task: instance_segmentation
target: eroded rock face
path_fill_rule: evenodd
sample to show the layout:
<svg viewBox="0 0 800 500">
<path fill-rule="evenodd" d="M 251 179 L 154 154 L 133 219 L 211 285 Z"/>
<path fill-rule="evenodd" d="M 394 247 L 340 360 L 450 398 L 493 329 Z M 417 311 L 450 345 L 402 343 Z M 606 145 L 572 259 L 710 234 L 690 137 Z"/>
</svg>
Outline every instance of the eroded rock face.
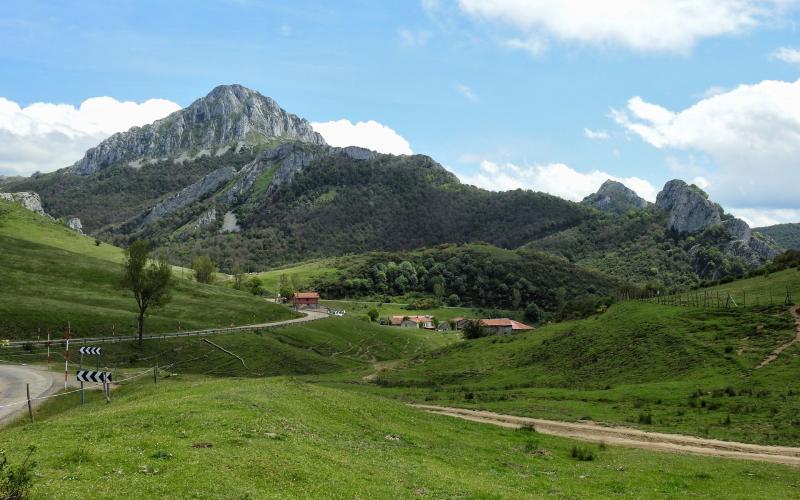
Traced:
<svg viewBox="0 0 800 500">
<path fill-rule="evenodd" d="M 599 210 L 621 214 L 633 209 L 640 209 L 647 206 L 647 201 L 637 195 L 635 192 L 619 182 L 611 180 L 607 180 L 601 186 L 597 192 L 588 196 L 582 200 L 583 204 L 591 205 Z"/>
<path fill-rule="evenodd" d="M 15 193 L 0 193 L 0 199 L 15 202 L 27 209 L 40 215 L 48 216 L 43 209 L 41 199 L 37 192 L 17 192 Z"/>
<path fill-rule="evenodd" d="M 752 231 L 747 223 L 740 219 L 735 218 L 723 221 L 722 224 L 733 237 L 736 240 L 750 241 L 752 235 Z"/>
<path fill-rule="evenodd" d="M 202 227 L 216 222 L 217 218 L 217 213 L 216 208 L 210 208 L 202 214 L 198 218 L 194 225 L 194 229 L 198 229 Z"/>
<path fill-rule="evenodd" d="M 696 233 L 712 225 L 721 223 L 722 210 L 720 206 L 710 201 L 699 188 L 692 186 L 681 180 L 676 179 L 668 182 L 657 196 L 655 206 L 669 213 L 668 229 L 681 233 Z"/>
<path fill-rule="evenodd" d="M 144 158 L 175 158 L 184 153 L 215 150 L 235 144 L 257 143 L 272 139 L 292 140 L 324 146 L 325 142 L 307 120 L 286 112 L 272 99 L 240 85 L 225 85 L 217 87 L 206 96 L 197 100 L 189 106 L 153 123 L 113 135 L 95 147 L 88 150 L 83 158 L 69 168 L 69 172 L 78 175 L 88 175 L 108 166 L 124 161 L 138 163 Z"/>
<path fill-rule="evenodd" d="M 82 223 L 80 219 L 76 217 L 73 217 L 68 220 L 67 224 L 69 228 L 79 233 L 80 234 L 84 234 L 82 228 Z"/>
<path fill-rule="evenodd" d="M 237 181 L 228 189 L 223 198 L 226 203 L 236 203 L 239 199 L 247 196 L 260 176 L 272 168 L 275 169 L 266 191 L 267 196 L 272 193 L 281 185 L 290 182 L 295 175 L 314 161 L 327 156 L 341 155 L 356 160 L 369 160 L 374 158 L 379 154 L 367 149 L 356 147 L 337 148 L 333 147 L 308 149 L 298 143 L 287 143 L 262 153 L 252 162 L 244 166 L 239 172 Z"/>
<path fill-rule="evenodd" d="M 141 225 L 149 225 L 174 212 L 184 207 L 201 199 L 207 195 L 216 191 L 235 176 L 236 170 L 232 167 L 223 167 L 210 173 L 198 181 L 180 191 L 174 195 L 164 200 L 152 208 L 147 214 L 142 221 Z"/>
</svg>

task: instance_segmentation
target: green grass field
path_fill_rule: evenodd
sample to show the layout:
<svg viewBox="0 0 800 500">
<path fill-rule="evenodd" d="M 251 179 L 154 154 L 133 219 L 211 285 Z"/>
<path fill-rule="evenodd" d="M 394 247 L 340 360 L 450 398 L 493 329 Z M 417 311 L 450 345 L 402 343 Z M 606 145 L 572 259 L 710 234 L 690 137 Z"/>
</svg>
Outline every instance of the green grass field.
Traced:
<svg viewBox="0 0 800 500">
<path fill-rule="evenodd" d="M 94 240 L 10 203 L 1 203 L 0 208 L 0 264 L 3 285 L 0 289 L 0 338 L 25 338 L 46 337 L 48 329 L 55 338 L 60 338 L 69 324 L 74 336 L 132 334 L 135 330 L 135 303 L 131 294 L 118 288 L 121 274 L 121 250 L 106 244 L 95 246 Z M 173 301 L 164 307 L 151 310 L 145 326 L 148 332 L 161 332 L 258 323 L 295 317 L 291 311 L 246 293 L 221 286 L 197 284 L 176 274 Z"/>
<path fill-rule="evenodd" d="M 564 420 L 585 419 L 636 426 L 645 429 L 772 444 L 800 445 L 800 344 L 788 349 L 773 363 L 761 369 L 754 369 L 774 348 L 794 337 L 794 320 L 783 307 L 726 311 L 711 311 L 634 302 L 615 305 L 606 314 L 594 318 L 546 326 L 529 333 L 503 337 L 492 337 L 459 343 L 409 361 L 395 370 L 383 371 L 378 378 L 379 388 L 357 385 L 353 388 L 414 401 L 491 410 L 498 412 Z"/>
<path fill-rule="evenodd" d="M 406 304 L 392 303 L 384 303 L 365 301 L 341 300 L 320 300 L 321 305 L 332 309 L 345 310 L 347 314 L 364 317 L 370 309 L 374 307 L 378 309 L 380 318 L 386 318 L 393 315 L 411 316 L 416 315 L 432 315 L 440 321 L 448 320 L 455 317 L 476 318 L 487 318 L 491 311 L 487 309 L 459 307 L 440 307 L 428 309 L 416 309 L 410 310 L 406 308 Z M 510 318 L 521 319 L 521 311 L 498 311 Z"/>
<path fill-rule="evenodd" d="M 333 275 L 338 272 L 335 259 L 321 259 L 288 266 L 254 274 L 262 280 L 264 288 L 273 293 L 278 292 L 281 275 L 286 275 L 290 282 L 295 284 L 296 289 L 304 289 L 314 278 L 329 275 Z"/>
<path fill-rule="evenodd" d="M 427 331 L 384 327 L 354 319 L 329 318 L 308 323 L 282 327 L 264 331 L 214 335 L 208 339 L 242 358 L 244 363 L 195 337 L 145 341 L 141 346 L 133 342 L 103 344 L 102 367 L 109 369 L 123 369 L 154 366 L 169 367 L 172 372 L 232 376 L 259 377 L 281 375 L 303 375 L 339 372 L 356 372 L 355 379 L 373 370 L 374 363 L 413 357 L 457 341 L 458 337 L 451 334 L 431 333 Z M 23 363 L 41 363 L 46 361 L 46 347 L 38 347 L 32 350 L 16 349 L 0 349 L 0 362 Z M 60 351 L 53 350 L 54 369 L 60 370 L 63 363 Z M 86 357 L 86 367 L 94 367 L 95 357 Z M 77 354 L 73 353 L 71 359 L 77 370 Z"/>
<path fill-rule="evenodd" d="M 156 498 L 284 498 L 288 497 L 319 498 L 519 498 L 524 497 L 605 498 L 611 495 L 623 498 L 790 498 L 800 493 L 800 475 L 790 467 L 752 462 L 667 454 L 585 444 L 580 445 L 594 452 L 594 461 L 577 461 L 570 456 L 574 441 L 427 414 L 380 397 L 327 388 L 288 379 L 214 379 L 180 376 L 163 379 L 156 385 L 145 379 L 116 390 L 109 405 L 93 392 L 85 406 L 65 409 L 57 416 L 3 430 L 3 445 L 13 463 L 19 462 L 27 446 L 36 445 L 34 498 Z"/>
</svg>

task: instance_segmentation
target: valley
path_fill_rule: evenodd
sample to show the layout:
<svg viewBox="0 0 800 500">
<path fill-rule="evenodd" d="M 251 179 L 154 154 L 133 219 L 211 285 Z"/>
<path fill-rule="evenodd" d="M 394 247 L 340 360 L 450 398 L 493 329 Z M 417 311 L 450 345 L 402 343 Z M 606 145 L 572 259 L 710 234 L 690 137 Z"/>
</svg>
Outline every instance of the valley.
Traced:
<svg viewBox="0 0 800 500">
<path fill-rule="evenodd" d="M 22 463 L 30 446 L 37 465 L 31 480 L 33 497 L 83 498 L 90 487 L 97 497 L 332 497 L 603 498 L 698 497 L 789 498 L 800 494 L 800 342 L 800 261 L 790 227 L 753 228 L 727 212 L 700 187 L 677 179 L 665 183 L 652 204 L 618 181 L 609 180 L 579 203 L 532 190 L 489 191 L 466 184 L 431 157 L 328 145 L 307 120 L 285 111 L 272 99 L 240 85 L 222 85 L 165 118 L 109 136 L 72 165 L 50 173 L 0 179 L 0 348 L 1 410 L 8 414 L 0 431 L 10 465 Z M 91 383 L 84 396 L 46 384 L 66 374 L 72 384 L 77 364 L 113 374 L 109 400 Z M 102 358 L 82 358 L 76 346 L 101 348 Z M 30 382 L 36 404 L 27 405 Z M 136 342 L 140 316 L 144 335 Z"/>
</svg>

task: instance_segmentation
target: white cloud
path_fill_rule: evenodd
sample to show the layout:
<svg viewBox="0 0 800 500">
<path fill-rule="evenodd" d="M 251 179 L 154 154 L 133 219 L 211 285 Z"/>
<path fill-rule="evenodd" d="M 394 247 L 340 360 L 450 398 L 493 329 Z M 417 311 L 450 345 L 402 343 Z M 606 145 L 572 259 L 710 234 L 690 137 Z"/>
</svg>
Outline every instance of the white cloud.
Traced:
<svg viewBox="0 0 800 500">
<path fill-rule="evenodd" d="M 773 52 L 771 55 L 772 58 L 780 60 L 789 63 L 796 64 L 800 64 L 800 49 L 784 47 L 781 47 Z"/>
<path fill-rule="evenodd" d="M 35 103 L 25 107 L 0 96 L 0 168 L 20 174 L 29 174 L 37 170 L 45 172 L 68 166 L 80 158 L 86 150 L 114 133 L 152 122 L 180 109 L 179 104 L 163 99 L 153 99 L 140 103 L 118 101 L 110 97 L 96 97 L 85 100 L 79 107 L 67 104 Z"/>
<path fill-rule="evenodd" d="M 398 32 L 402 45 L 409 47 L 426 46 L 432 35 L 429 31 L 414 31 L 404 28 L 398 29 Z"/>
<path fill-rule="evenodd" d="M 743 33 L 756 27 L 786 10 L 795 0 L 621 0 L 597 1 L 575 0 L 458 0 L 459 8 L 469 16 L 510 26 L 521 34 L 523 38 L 514 38 L 517 48 L 528 49 L 522 40 L 554 38 L 568 42 L 624 46 L 637 51 L 686 52 L 702 39 Z"/>
<path fill-rule="evenodd" d="M 339 147 L 354 146 L 359 146 L 383 153 L 396 154 L 413 154 L 410 143 L 394 130 L 387 126 L 372 120 L 361 122 L 353 123 L 345 119 L 336 121 L 322 122 L 315 122 L 311 124 L 315 131 L 321 134 L 328 144 Z"/>
<path fill-rule="evenodd" d="M 792 222 L 800 222 L 800 210 L 792 209 L 771 209 L 749 208 L 735 208 L 728 210 L 735 216 L 744 220 L 752 227 L 760 227 Z"/>
<path fill-rule="evenodd" d="M 800 80 L 795 82 L 765 81 L 752 85 L 741 85 L 729 91 L 704 99 L 681 111 L 675 112 L 637 97 L 629 99 L 626 111 L 612 111 L 612 117 L 622 126 L 656 148 L 668 148 L 704 153 L 713 161 L 714 166 L 701 174 L 710 182 L 712 195 L 725 205 L 737 207 L 800 208 L 797 186 L 798 159 L 800 159 Z"/>
<path fill-rule="evenodd" d="M 603 130 L 593 130 L 588 128 L 584 128 L 583 130 L 586 137 L 591 140 L 608 140 L 610 137 L 607 131 Z"/>
<path fill-rule="evenodd" d="M 469 101 L 474 102 L 478 102 L 478 97 L 475 93 L 469 86 L 460 83 L 455 86 L 456 91 Z"/>
<path fill-rule="evenodd" d="M 547 43 L 542 38 L 535 36 L 529 36 L 525 38 L 511 38 L 504 41 L 503 44 L 508 48 L 516 50 L 521 50 L 527 52 L 534 57 L 539 56 L 547 50 Z"/>
<path fill-rule="evenodd" d="M 590 194 L 595 193 L 602 183 L 609 179 L 620 181 L 648 201 L 655 201 L 658 190 L 647 181 L 636 177 L 622 178 L 597 170 L 587 173 L 581 173 L 564 164 L 558 163 L 545 165 L 519 166 L 512 163 L 499 163 L 485 160 L 480 163 L 480 169 L 474 174 L 458 174 L 463 182 L 490 190 L 499 191 L 518 189 L 528 189 L 545 192 L 568 200 L 579 201 Z"/>
</svg>

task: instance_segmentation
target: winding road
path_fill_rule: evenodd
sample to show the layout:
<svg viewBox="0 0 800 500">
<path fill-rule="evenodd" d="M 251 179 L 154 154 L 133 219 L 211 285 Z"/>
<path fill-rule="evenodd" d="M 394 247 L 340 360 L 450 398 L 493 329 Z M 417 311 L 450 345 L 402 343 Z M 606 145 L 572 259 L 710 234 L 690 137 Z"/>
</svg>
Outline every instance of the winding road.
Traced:
<svg viewBox="0 0 800 500">
<path fill-rule="evenodd" d="M 30 384 L 31 397 L 35 398 L 54 394 L 63 387 L 64 377 L 63 373 L 51 372 L 43 367 L 28 365 L 0 365 L 0 427 L 15 417 L 17 413 L 26 409 L 26 404 L 18 404 L 11 406 L 3 406 L 26 400 L 26 384 Z"/>
</svg>

